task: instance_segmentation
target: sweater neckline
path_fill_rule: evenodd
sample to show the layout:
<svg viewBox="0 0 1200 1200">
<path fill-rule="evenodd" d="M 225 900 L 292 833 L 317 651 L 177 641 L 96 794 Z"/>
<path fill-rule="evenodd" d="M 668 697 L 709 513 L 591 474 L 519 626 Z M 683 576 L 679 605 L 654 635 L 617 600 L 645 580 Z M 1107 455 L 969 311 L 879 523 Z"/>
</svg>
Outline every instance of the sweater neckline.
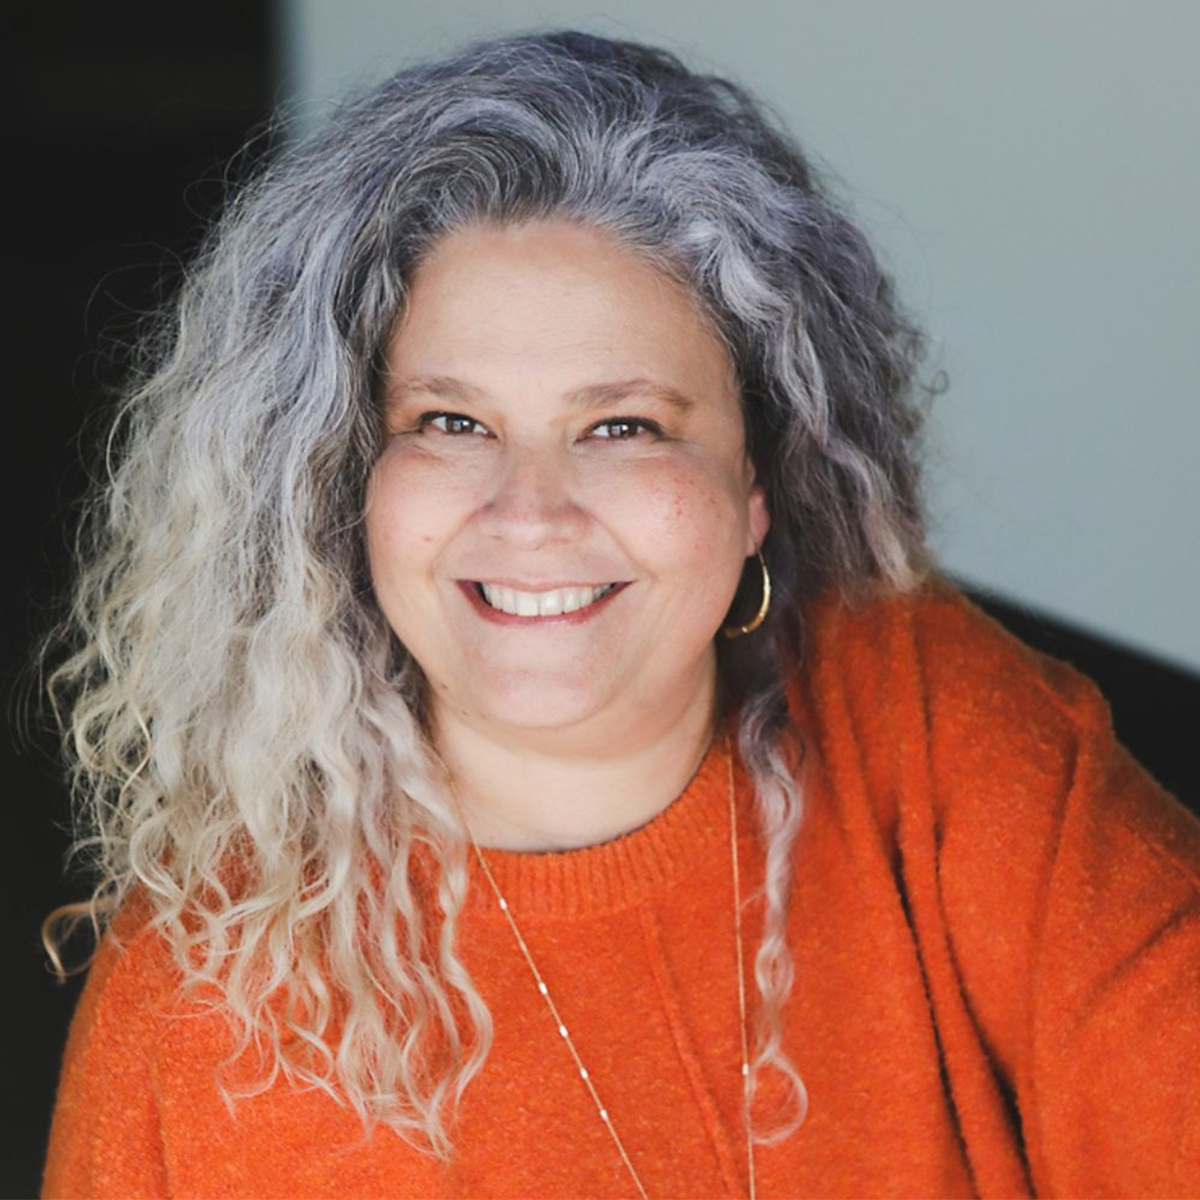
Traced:
<svg viewBox="0 0 1200 1200">
<path fill-rule="evenodd" d="M 609 841 L 563 851 L 533 852 L 481 847 L 481 852 L 514 917 L 519 921 L 578 919 L 630 907 L 661 893 L 701 864 L 713 860 L 719 850 L 728 861 L 729 790 L 728 751 L 733 728 L 728 722 L 719 727 L 705 755 L 683 792 L 648 822 Z M 469 843 L 466 847 L 469 885 L 463 913 L 471 916 L 505 920 L 490 883 Z M 750 834 L 749 783 L 734 754 L 734 794 L 740 844 Z M 433 868 L 432 852 L 423 844 L 414 847 L 414 854 L 426 872 Z"/>
</svg>

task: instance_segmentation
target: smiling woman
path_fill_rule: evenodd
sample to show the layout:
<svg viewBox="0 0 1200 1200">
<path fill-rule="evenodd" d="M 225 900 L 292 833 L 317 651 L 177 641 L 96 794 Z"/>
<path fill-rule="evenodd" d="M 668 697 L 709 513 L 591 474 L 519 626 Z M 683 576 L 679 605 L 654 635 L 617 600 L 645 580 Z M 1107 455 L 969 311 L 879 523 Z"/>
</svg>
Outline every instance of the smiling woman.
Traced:
<svg viewBox="0 0 1200 1200">
<path fill-rule="evenodd" d="M 427 256 L 412 277 L 406 314 L 388 343 L 384 395 L 387 443 L 374 468 L 365 515 L 373 589 L 391 628 L 419 662 L 431 686 L 429 724 L 484 844 L 522 850 L 564 849 L 606 840 L 644 824 L 681 793 L 710 746 L 716 714 L 715 630 L 730 607 L 743 562 L 759 552 L 770 521 L 747 454 L 733 366 L 724 344 L 685 291 L 607 235 L 582 224 L 543 221 L 452 232 Z M 427 412 L 431 388 L 458 397 L 463 413 Z M 603 746 L 622 746 L 602 771 L 579 769 Z M 487 611 L 479 598 L 515 617 Z"/>
<path fill-rule="evenodd" d="M 1085 679 L 1013 641 L 931 572 L 918 495 L 916 373 L 922 347 L 863 237 L 834 205 L 799 150 L 742 89 L 649 47 L 562 31 L 482 42 L 449 59 L 408 69 L 342 107 L 325 131 L 289 152 L 229 206 L 147 354 L 113 427 L 114 464 L 93 495 L 70 616 L 48 648 L 80 806 L 79 848 L 95 870 L 91 897 L 50 914 L 44 936 L 56 967 L 72 925 L 89 918 L 101 941 L 69 1037 L 47 1162 L 45 1193 L 66 1196 L 1184 1195 L 1199 1190 L 1200 826 L 1114 742 L 1104 702 Z"/>
</svg>

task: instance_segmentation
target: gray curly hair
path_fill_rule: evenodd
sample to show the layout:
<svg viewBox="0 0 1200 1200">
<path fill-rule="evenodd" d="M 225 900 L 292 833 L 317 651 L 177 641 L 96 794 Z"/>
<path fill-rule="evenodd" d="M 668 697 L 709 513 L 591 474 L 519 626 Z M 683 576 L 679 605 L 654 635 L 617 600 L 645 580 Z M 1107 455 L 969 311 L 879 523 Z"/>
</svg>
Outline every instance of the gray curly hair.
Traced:
<svg viewBox="0 0 1200 1200">
<path fill-rule="evenodd" d="M 692 292 L 724 340 L 736 369 L 749 453 L 766 492 L 772 527 L 763 551 L 774 586 L 769 617 L 753 636 L 717 642 L 721 704 L 737 714 L 737 750 L 753 784 L 766 851 L 764 935 L 754 961 L 758 991 L 751 1082 L 769 1065 L 789 1078 L 799 1111 L 760 1143 L 790 1136 L 808 1105 L 802 1079 L 781 1049 L 782 1010 L 795 973 L 784 933 L 803 793 L 782 752 L 790 725 L 783 664 L 800 653 L 803 602 L 830 587 L 846 595 L 913 589 L 928 571 L 915 460 L 920 333 L 901 315 L 876 257 L 793 143 L 742 88 L 647 46 L 563 30 L 479 42 L 444 60 L 407 69 L 342 106 L 321 132 L 285 153 L 230 202 L 152 338 L 112 426 L 108 468 L 87 504 L 71 610 L 42 653 L 57 659 L 48 684 L 72 765 L 77 827 L 73 850 L 95 873 L 90 899 L 52 912 L 43 934 L 57 970 L 72 927 L 89 918 L 95 932 L 139 892 L 189 984 L 216 984 L 244 1048 L 268 1048 L 260 1088 L 277 1076 L 318 1086 L 442 1161 L 454 1153 L 447 1120 L 492 1047 L 492 1018 L 456 953 L 456 925 L 468 885 L 467 848 L 426 731 L 423 673 L 389 627 L 371 593 L 362 523 L 366 486 L 383 441 L 378 382 L 382 350 L 399 317 L 415 267 L 441 237 L 465 224 L 569 217 L 607 231 Z M 437 937 L 410 881 L 409 858 L 421 842 L 436 852 L 442 921 Z M 423 1070 L 425 1049 L 437 1035 L 451 1050 L 444 1073 Z M 456 990 L 474 1028 L 466 1037 L 451 1014 Z"/>
</svg>

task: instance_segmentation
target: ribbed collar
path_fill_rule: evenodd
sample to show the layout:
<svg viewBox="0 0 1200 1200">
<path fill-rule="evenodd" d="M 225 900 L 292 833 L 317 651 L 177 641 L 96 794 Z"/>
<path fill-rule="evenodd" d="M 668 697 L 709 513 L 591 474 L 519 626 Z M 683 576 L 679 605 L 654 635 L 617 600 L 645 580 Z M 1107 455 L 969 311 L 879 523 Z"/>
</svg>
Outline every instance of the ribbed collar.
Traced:
<svg viewBox="0 0 1200 1200">
<path fill-rule="evenodd" d="M 727 727 L 719 729 L 706 755 L 684 792 L 645 825 L 602 844 L 558 852 L 524 852 L 485 848 L 481 851 L 514 916 L 519 920 L 573 920 L 626 908 L 664 891 L 701 866 L 729 860 Z M 469 888 L 465 911 L 472 916 L 504 920 L 493 889 L 472 848 L 468 848 Z M 753 841 L 750 784 L 735 755 L 733 777 L 740 847 Z M 414 854 L 423 865 L 432 861 L 423 845 Z"/>
</svg>

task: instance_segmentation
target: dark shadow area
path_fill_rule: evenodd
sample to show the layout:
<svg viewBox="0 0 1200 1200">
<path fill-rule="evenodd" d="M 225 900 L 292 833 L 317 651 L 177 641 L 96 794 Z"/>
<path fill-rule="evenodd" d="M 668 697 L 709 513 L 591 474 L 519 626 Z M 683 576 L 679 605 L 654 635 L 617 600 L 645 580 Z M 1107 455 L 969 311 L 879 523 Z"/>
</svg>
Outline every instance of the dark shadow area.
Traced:
<svg viewBox="0 0 1200 1200">
<path fill-rule="evenodd" d="M 67 579 L 66 544 L 98 426 L 122 377 L 138 319 L 176 289 L 181 267 L 228 191 L 269 149 L 261 131 L 275 101 L 275 16 L 267 0 L 211 0 L 202 5 L 140 2 L 118 4 L 16 5 L 6 10 L 3 61 L 8 225 L 4 331 L 8 396 L 5 482 L 10 519 L 3 624 L 3 683 L 12 718 L 15 686 L 35 636 L 45 632 L 51 601 Z M 23 1198 L 37 1193 L 61 1051 L 82 978 L 61 985 L 47 972 L 40 946 L 40 921 L 57 903 L 81 897 L 82 885 L 62 878 L 68 817 L 55 737 L 35 726 L 22 746 L 13 733 L 3 743 L 12 817 L 8 832 L 18 856 L 5 909 L 7 1013 L 16 1036 L 5 1056 L 7 1114 L 0 1166 L 0 1196 Z"/>
</svg>

